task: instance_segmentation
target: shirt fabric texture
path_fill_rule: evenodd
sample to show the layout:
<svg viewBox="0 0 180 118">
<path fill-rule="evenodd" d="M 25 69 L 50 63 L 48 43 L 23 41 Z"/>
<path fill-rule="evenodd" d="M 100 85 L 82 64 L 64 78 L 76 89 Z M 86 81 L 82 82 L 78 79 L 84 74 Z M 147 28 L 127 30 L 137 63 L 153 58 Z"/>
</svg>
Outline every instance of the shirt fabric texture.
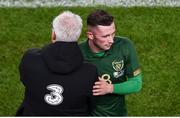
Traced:
<svg viewBox="0 0 180 118">
<path fill-rule="evenodd" d="M 140 74 L 140 66 L 138 62 L 135 49 L 132 43 L 129 39 L 122 37 L 116 37 L 114 38 L 114 42 L 113 44 L 109 50 L 105 51 L 105 54 L 102 56 L 95 55 L 91 50 L 88 44 L 88 40 L 80 44 L 81 50 L 83 53 L 85 61 L 88 62 L 95 64 L 98 70 L 98 76 L 102 78 L 107 82 L 115 85 L 116 84 L 120 84 L 127 81 L 127 78 L 132 78 Z M 94 110 L 90 113 L 94 116 L 125 116 L 127 115 L 127 111 L 125 101 L 125 95 L 123 94 L 117 94 L 117 90 L 116 93 L 108 94 L 101 96 L 99 96 L 95 97 L 95 102 L 96 106 Z"/>
<path fill-rule="evenodd" d="M 30 49 L 24 54 L 19 67 L 20 74 L 20 78 L 25 87 L 25 96 L 23 101 L 17 112 L 16 116 L 88 116 L 93 106 L 92 95 L 92 88 L 94 83 L 98 78 L 97 74 L 97 70 L 95 66 L 91 64 L 83 62 L 83 57 L 77 42 L 58 42 L 53 43 L 43 47 L 42 49 Z"/>
</svg>

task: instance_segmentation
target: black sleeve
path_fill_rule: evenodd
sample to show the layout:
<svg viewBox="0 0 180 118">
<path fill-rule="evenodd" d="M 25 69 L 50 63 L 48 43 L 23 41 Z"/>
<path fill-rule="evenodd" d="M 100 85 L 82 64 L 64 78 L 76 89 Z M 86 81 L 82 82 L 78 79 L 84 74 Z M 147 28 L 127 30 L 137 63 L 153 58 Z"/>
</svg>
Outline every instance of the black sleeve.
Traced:
<svg viewBox="0 0 180 118">
<path fill-rule="evenodd" d="M 90 94 L 91 92 L 91 94 L 88 99 L 88 103 L 89 109 L 88 107 L 89 111 L 88 109 L 90 115 L 91 111 L 92 112 L 95 107 L 95 103 L 94 100 L 95 102 L 94 97 L 92 91 L 94 83 L 97 81 L 98 81 L 98 75 L 97 68 L 95 68 L 95 73 L 93 79 L 94 77 L 93 85 L 92 83 L 91 90 Z"/>
<path fill-rule="evenodd" d="M 26 58 L 28 54 L 28 51 L 26 52 L 25 53 L 23 56 L 19 65 L 19 70 L 20 78 L 21 82 L 25 85 L 24 81 L 26 73 L 25 75 L 26 71 L 26 66 L 25 68 Z"/>
<path fill-rule="evenodd" d="M 16 112 L 16 115 L 14 116 L 23 116 L 24 110 L 24 101 L 25 103 L 24 99 L 22 104 L 21 102 L 21 104 Z"/>
<path fill-rule="evenodd" d="M 26 75 L 27 77 L 28 71 L 28 65 L 30 65 L 30 61 L 32 57 L 31 54 L 32 56 L 35 49 L 30 49 L 26 51 L 23 56 L 19 65 L 19 70 L 20 78 L 21 82 L 25 85 Z"/>
</svg>

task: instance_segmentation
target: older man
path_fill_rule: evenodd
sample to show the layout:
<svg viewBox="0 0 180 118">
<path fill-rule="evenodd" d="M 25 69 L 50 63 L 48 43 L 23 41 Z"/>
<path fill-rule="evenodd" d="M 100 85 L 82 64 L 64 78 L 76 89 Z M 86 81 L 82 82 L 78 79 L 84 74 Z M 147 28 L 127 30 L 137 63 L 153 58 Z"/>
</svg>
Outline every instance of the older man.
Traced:
<svg viewBox="0 0 180 118">
<path fill-rule="evenodd" d="M 83 57 L 77 43 L 77 41 L 81 33 L 82 27 L 82 21 L 79 16 L 68 11 L 67 11 L 58 15 L 53 21 L 52 39 L 52 43 L 46 46 L 41 49 L 31 49 L 26 52 L 23 57 L 19 67 L 20 73 L 20 78 L 23 83 L 25 87 L 25 96 L 24 100 L 17 113 L 17 116 L 55 116 L 88 116 L 91 109 L 92 104 L 91 100 L 92 96 L 92 90 L 93 84 L 98 77 L 96 71 L 96 67 L 92 65 L 87 63 L 83 63 Z"/>
</svg>

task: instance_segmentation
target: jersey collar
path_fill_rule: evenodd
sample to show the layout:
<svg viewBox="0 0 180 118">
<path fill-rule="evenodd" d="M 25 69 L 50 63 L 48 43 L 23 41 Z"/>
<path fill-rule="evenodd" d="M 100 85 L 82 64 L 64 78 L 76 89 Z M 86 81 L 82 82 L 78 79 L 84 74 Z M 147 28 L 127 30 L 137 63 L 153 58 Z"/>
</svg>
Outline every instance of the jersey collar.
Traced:
<svg viewBox="0 0 180 118">
<path fill-rule="evenodd" d="M 90 48 L 88 43 L 88 39 L 86 42 L 86 49 L 88 54 L 87 55 L 88 57 L 97 58 L 101 58 L 112 54 L 113 52 L 113 44 L 109 50 L 105 51 L 105 53 L 102 57 L 96 56 L 97 55 L 93 53 Z"/>
</svg>

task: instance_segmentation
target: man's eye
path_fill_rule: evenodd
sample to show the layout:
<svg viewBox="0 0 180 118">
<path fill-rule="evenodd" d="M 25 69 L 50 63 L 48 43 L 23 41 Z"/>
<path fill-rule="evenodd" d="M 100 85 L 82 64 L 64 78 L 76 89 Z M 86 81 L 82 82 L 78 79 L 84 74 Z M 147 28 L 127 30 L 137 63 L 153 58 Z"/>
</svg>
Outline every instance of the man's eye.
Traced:
<svg viewBox="0 0 180 118">
<path fill-rule="evenodd" d="M 108 37 L 110 35 L 105 35 L 107 36 L 101 36 L 104 38 Z"/>
</svg>

